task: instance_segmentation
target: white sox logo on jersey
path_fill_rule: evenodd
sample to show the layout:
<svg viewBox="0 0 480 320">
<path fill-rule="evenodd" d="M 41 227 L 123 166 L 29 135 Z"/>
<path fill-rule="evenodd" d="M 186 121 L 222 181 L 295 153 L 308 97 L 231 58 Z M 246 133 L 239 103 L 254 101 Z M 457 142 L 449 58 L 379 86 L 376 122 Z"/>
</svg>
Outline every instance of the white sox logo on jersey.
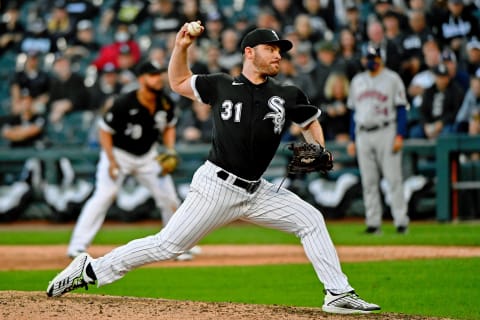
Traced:
<svg viewBox="0 0 480 320">
<path fill-rule="evenodd" d="M 270 118 L 271 118 L 274 125 L 274 133 L 279 134 L 283 133 L 282 132 L 285 121 L 285 107 L 284 109 L 285 100 L 277 96 L 272 96 L 268 101 L 268 107 L 274 112 L 269 112 L 264 116 L 263 120 Z"/>
</svg>

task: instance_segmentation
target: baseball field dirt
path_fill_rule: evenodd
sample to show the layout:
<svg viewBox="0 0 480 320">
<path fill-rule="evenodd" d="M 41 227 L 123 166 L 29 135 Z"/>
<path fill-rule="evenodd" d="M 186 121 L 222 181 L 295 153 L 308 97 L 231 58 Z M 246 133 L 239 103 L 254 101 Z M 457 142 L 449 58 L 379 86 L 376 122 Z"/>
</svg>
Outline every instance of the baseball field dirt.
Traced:
<svg viewBox="0 0 480 320">
<path fill-rule="evenodd" d="M 259 305 L 232 303 L 216 303 L 95 295 L 71 293 L 59 298 L 47 298 L 45 292 L 0 291 L 0 319 L 10 320 L 27 319 L 31 320 L 50 319 L 108 319 L 125 320 L 129 319 L 190 320 L 275 320 L 286 319 L 290 320 L 303 319 L 405 319 L 413 320 L 422 319 L 445 319 L 441 318 L 402 315 L 389 313 L 349 316 L 335 316 L 324 313 L 317 308 L 292 307 L 269 305 Z M 211 245 L 213 246 L 202 246 L 203 252 L 194 261 L 180 262 L 171 261 L 148 265 L 152 267 L 233 265 L 249 265 L 295 263 L 306 263 L 307 260 L 300 245 L 269 245 L 241 246 Z M 415 259 L 441 257 L 457 257 L 480 256 L 480 248 L 470 247 L 394 246 L 383 247 L 351 246 L 338 246 L 337 249 L 342 262 L 356 261 Z M 62 245 L 47 246 L 0 246 L 1 270 L 62 269 L 69 263 L 69 259 L 65 257 L 66 247 Z M 113 247 L 107 246 L 92 246 L 90 253 L 95 257 L 109 251 Z"/>
</svg>

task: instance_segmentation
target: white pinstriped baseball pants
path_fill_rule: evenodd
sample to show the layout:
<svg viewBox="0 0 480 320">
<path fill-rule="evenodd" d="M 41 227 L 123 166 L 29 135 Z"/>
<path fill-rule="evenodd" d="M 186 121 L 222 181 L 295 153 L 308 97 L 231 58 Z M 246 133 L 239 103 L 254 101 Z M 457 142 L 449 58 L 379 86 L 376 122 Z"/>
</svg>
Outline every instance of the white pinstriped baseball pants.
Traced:
<svg viewBox="0 0 480 320">
<path fill-rule="evenodd" d="M 166 226 L 157 234 L 132 241 L 125 245 L 117 248 L 104 256 L 93 260 L 92 266 L 98 280 L 98 286 L 109 284 L 121 278 L 130 270 L 149 263 L 171 259 L 192 247 L 206 235 L 216 229 L 236 220 L 241 220 L 294 234 L 299 237 L 307 256 L 312 263 L 318 277 L 326 289 L 341 293 L 353 290 L 341 268 L 337 254 L 326 227 L 323 217 L 319 211 L 293 193 L 283 188 L 277 192 L 278 187 L 263 179 L 257 191 L 252 194 L 232 184 L 235 176 L 231 175 L 226 181 L 218 178 L 216 173 L 222 169 L 208 161 L 195 172 L 188 195 Z"/>
</svg>

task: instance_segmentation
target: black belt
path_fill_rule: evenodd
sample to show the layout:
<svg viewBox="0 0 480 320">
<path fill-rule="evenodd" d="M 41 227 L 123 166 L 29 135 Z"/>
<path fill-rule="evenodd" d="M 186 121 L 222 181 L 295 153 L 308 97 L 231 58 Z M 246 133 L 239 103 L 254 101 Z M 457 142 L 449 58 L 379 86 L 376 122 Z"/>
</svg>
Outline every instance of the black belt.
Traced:
<svg viewBox="0 0 480 320">
<path fill-rule="evenodd" d="M 392 122 L 387 121 L 385 122 L 382 123 L 382 124 L 370 127 L 359 126 L 361 127 L 359 128 L 361 131 L 372 132 L 370 131 L 375 131 L 382 128 L 386 127 Z"/>
<path fill-rule="evenodd" d="M 253 182 L 249 182 L 245 180 L 239 178 L 235 178 L 234 182 L 233 180 L 233 185 L 237 186 L 244 189 L 249 193 L 254 193 L 258 188 L 260 184 L 260 180 Z M 230 175 L 229 173 L 223 170 L 221 170 L 217 172 L 217 176 L 221 179 L 226 181 L 227 179 Z"/>
</svg>

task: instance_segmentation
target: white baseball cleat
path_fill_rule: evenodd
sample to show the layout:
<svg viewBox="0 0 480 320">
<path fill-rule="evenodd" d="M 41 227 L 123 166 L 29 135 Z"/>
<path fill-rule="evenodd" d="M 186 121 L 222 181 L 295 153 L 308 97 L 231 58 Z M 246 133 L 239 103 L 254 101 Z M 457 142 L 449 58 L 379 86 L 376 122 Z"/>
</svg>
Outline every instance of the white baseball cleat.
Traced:
<svg viewBox="0 0 480 320">
<path fill-rule="evenodd" d="M 89 277 L 86 273 L 86 269 L 90 262 L 93 260 L 89 254 L 85 253 L 81 253 L 60 273 L 50 282 L 48 286 L 46 291 L 48 297 L 55 297 L 60 296 L 68 292 L 78 288 L 85 287 L 86 290 L 88 290 L 88 284 L 94 284 L 95 280 Z"/>
<path fill-rule="evenodd" d="M 85 252 L 84 250 L 74 250 L 76 251 L 71 251 L 67 252 L 67 256 L 71 259 L 73 260 L 74 259 L 81 254 Z"/>
<path fill-rule="evenodd" d="M 196 256 L 196 255 L 200 255 L 202 252 L 202 248 L 199 246 L 197 245 L 193 247 L 188 251 L 193 255 Z"/>
<path fill-rule="evenodd" d="M 181 254 L 174 259 L 177 261 L 189 261 L 193 260 L 193 254 L 189 251 L 185 251 L 185 252 Z"/>
<path fill-rule="evenodd" d="M 366 302 L 362 299 L 353 291 L 336 295 L 332 294 L 327 290 L 324 300 L 324 304 L 321 309 L 325 312 L 339 314 L 362 314 L 371 313 L 377 311 L 381 309 L 378 305 L 371 303 Z"/>
</svg>

